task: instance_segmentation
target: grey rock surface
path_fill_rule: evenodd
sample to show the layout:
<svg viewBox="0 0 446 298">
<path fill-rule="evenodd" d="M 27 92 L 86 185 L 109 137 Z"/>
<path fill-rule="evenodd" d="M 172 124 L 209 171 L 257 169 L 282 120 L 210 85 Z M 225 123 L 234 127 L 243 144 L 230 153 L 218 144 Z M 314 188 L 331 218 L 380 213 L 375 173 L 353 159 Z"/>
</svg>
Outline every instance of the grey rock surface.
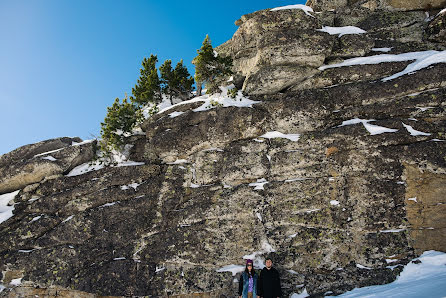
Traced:
<svg viewBox="0 0 446 298">
<path fill-rule="evenodd" d="M 363 7 L 367 1 L 356 7 L 339 8 L 336 13 L 326 11 L 312 19 L 301 11 L 257 12 L 244 16 L 237 22 L 241 26 L 232 39 L 218 49 L 234 57 L 237 81 L 256 103 L 250 108 L 220 107 L 194 112 L 201 102 L 180 105 L 150 118 L 141 126 L 145 134 L 131 137 L 131 160 L 145 163 L 123 167 L 112 166 L 73 177 L 59 175 L 24 186 L 14 199 L 14 216 L 0 224 L 0 261 L 1 283 L 7 285 L 11 279 L 22 278 L 24 285 L 7 292 L 13 295 L 37 295 L 54 291 L 55 287 L 68 295 L 94 295 L 174 297 L 234 297 L 238 286 L 227 266 L 244 264 L 243 256 L 254 258 L 259 266 L 268 254 L 280 272 L 285 296 L 305 290 L 311 295 L 340 294 L 356 287 L 388 283 L 395 280 L 405 264 L 426 250 L 446 251 L 446 77 L 446 63 L 438 63 L 388 81 L 381 79 L 404 70 L 412 61 L 405 61 L 322 69 L 317 68 L 350 58 L 379 55 L 374 48 L 384 48 L 393 54 L 444 48 L 427 27 L 434 23 L 422 23 L 419 12 L 388 10 L 385 23 L 376 12 L 384 7 L 380 1 L 374 9 Z M 368 25 L 368 32 L 362 35 L 332 36 L 316 30 L 323 25 Z M 273 131 L 293 136 L 294 140 L 264 136 Z M 13 168 L 23 164 L 21 153 L 6 165 Z M 67 157 L 73 146 L 66 146 L 56 154 Z M 36 156 L 33 151 L 24 155 L 27 163 Z M 168 116 L 175 111 L 184 113 L 174 118 Z"/>
<path fill-rule="evenodd" d="M 81 144 L 82 140 L 78 138 L 58 138 L 24 146 L 4 155 L 0 156 L 0 194 L 6 193 L 22 189 L 28 185 L 42 181 L 44 178 L 65 173 L 70 170 L 79 165 L 92 160 L 95 153 L 94 148 L 95 142 Z"/>
</svg>

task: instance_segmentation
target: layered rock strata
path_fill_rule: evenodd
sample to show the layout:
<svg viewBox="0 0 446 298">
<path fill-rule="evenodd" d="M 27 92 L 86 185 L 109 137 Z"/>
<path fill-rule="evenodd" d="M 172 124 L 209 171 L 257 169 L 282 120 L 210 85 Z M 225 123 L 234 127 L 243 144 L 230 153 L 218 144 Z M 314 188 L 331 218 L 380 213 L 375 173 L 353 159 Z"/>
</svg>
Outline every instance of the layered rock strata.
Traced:
<svg viewBox="0 0 446 298">
<path fill-rule="evenodd" d="M 230 269 L 243 264 L 243 257 L 253 257 L 259 267 L 268 253 L 281 273 L 283 290 L 286 296 L 306 290 L 312 295 L 339 294 L 356 287 L 387 283 L 394 280 L 404 265 L 426 249 L 445 251 L 446 135 L 446 65 L 441 62 L 389 80 L 381 80 L 405 69 L 413 60 L 329 68 L 321 67 L 356 57 L 379 55 L 378 48 L 392 54 L 431 50 L 444 51 L 442 40 L 429 35 L 423 12 L 381 11 L 396 18 L 382 23 L 377 11 L 355 6 L 341 14 L 328 11 L 310 16 L 300 10 L 262 11 L 242 17 L 239 28 L 232 40 L 217 49 L 234 57 L 235 82 L 257 103 L 250 108 L 218 107 L 195 113 L 201 102 L 180 105 L 150 118 L 142 126 L 146 136 L 136 136 L 132 141 L 131 159 L 142 163 L 118 167 L 109 167 L 75 176 L 56 175 L 21 189 L 14 200 L 14 216 L 0 225 L 0 268 L 3 285 L 20 278 L 24 286 L 7 293 L 32 293 L 33 287 L 81 291 L 86 295 L 174 297 L 233 297 L 238 286 Z M 361 24 L 367 32 L 360 35 L 332 35 L 316 30 L 341 23 L 345 26 Z M 179 111 L 177 118 L 168 116 Z"/>
</svg>

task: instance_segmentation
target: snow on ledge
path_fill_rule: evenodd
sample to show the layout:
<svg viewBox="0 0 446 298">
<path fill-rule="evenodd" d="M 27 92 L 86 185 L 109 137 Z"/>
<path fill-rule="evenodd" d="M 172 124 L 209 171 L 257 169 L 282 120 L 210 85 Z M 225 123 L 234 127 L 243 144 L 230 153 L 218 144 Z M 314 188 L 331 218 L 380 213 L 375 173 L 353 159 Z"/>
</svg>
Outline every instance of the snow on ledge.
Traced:
<svg viewBox="0 0 446 298">
<path fill-rule="evenodd" d="M 408 125 L 407 125 L 404 123 L 402 123 L 403 125 L 409 133 L 413 136 L 429 136 L 432 134 L 428 133 L 427 133 L 415 130 L 412 126 Z"/>
<path fill-rule="evenodd" d="M 216 270 L 216 271 L 220 273 L 223 272 L 231 272 L 233 277 L 234 276 L 237 274 L 237 273 L 242 272 L 245 270 L 245 266 L 240 265 L 236 265 L 232 264 L 220 268 Z"/>
<path fill-rule="evenodd" d="M 14 205 L 10 206 L 8 206 L 8 202 L 14 199 L 16 195 L 21 191 L 19 190 L 13 192 L 0 195 L 0 223 L 1 223 L 7 220 L 13 216 Z"/>
<path fill-rule="evenodd" d="M 175 165 L 189 163 L 188 160 L 184 159 L 177 159 L 177 160 L 173 162 L 167 163 L 169 165 Z"/>
<path fill-rule="evenodd" d="M 446 51 L 443 51 L 439 52 L 433 51 L 434 53 L 433 54 L 423 58 L 420 58 L 415 61 L 407 66 L 404 70 L 386 78 L 382 79 L 382 81 L 388 81 L 397 78 L 406 74 L 409 74 L 421 69 L 426 68 L 434 64 L 441 63 L 446 63 Z"/>
<path fill-rule="evenodd" d="M 446 63 L 446 51 L 439 51 L 429 50 L 427 51 L 411 52 L 399 54 L 385 54 L 377 55 L 366 57 L 360 57 L 348 59 L 340 63 L 328 65 L 323 65 L 317 69 L 322 70 L 333 68 L 348 66 L 372 64 L 378 64 L 388 62 L 398 62 L 409 61 L 416 60 L 408 65 L 404 70 L 393 75 L 382 79 L 382 81 L 387 81 L 392 80 L 401 76 L 412 73 L 416 71 L 430 66 L 434 64 L 441 63 Z"/>
<path fill-rule="evenodd" d="M 270 183 L 264 178 L 260 178 L 262 179 L 257 179 L 257 182 L 251 183 L 248 185 L 254 187 L 254 190 L 264 190 L 264 185 L 268 183 Z"/>
<path fill-rule="evenodd" d="M 361 123 L 371 135 L 375 135 L 385 133 L 393 133 L 398 131 L 398 129 L 393 129 L 375 125 L 369 124 L 369 122 L 375 121 L 377 120 L 371 119 L 363 119 L 355 118 L 353 119 L 347 120 L 342 122 L 342 124 L 337 127 L 339 127 Z"/>
<path fill-rule="evenodd" d="M 98 161 L 92 162 L 94 163 L 88 162 L 83 164 L 76 167 L 72 170 L 65 176 L 69 177 L 76 176 L 88 173 L 88 172 L 95 171 L 99 170 L 105 167 L 105 166 L 104 162 Z M 127 161 L 123 161 L 119 162 L 115 165 L 111 165 L 111 167 L 117 167 L 134 166 L 138 166 L 145 165 L 145 163 L 143 162 Z"/>
<path fill-rule="evenodd" d="M 275 11 L 291 9 L 299 9 L 304 11 L 306 15 L 313 17 L 315 17 L 309 13 L 314 11 L 313 10 L 311 7 L 304 5 L 300 4 L 296 4 L 294 5 L 290 5 L 279 7 L 274 8 L 269 11 Z"/>
<path fill-rule="evenodd" d="M 338 35 L 338 37 L 340 37 L 344 35 L 355 34 L 363 34 L 368 32 L 358 27 L 352 26 L 337 27 L 323 26 L 322 29 L 318 29 L 315 31 L 325 32 L 331 35 Z"/>
<path fill-rule="evenodd" d="M 272 132 L 268 132 L 258 137 L 263 138 L 269 139 L 274 138 L 283 138 L 288 139 L 294 142 L 298 141 L 300 137 L 300 134 L 284 134 L 280 132 L 276 131 L 270 131 Z"/>
<path fill-rule="evenodd" d="M 64 149 L 66 149 L 66 147 L 62 147 L 64 148 L 61 148 L 49 151 L 34 155 L 34 159 L 35 158 L 47 155 L 53 153 L 60 151 Z"/>
<path fill-rule="evenodd" d="M 435 251 L 425 251 L 420 257 L 416 259 L 422 262 L 418 264 L 414 263 L 413 261 L 406 265 L 403 270 L 394 282 L 383 285 L 369 286 L 361 288 L 357 288 L 335 297 L 339 298 L 346 297 L 444 297 L 446 292 L 446 253 Z"/>
<path fill-rule="evenodd" d="M 89 140 L 85 140 L 81 142 L 78 143 L 73 141 L 72 144 L 72 146 L 80 146 L 86 144 L 91 143 L 95 141 L 95 139 L 91 139 Z"/>
<path fill-rule="evenodd" d="M 233 106 L 242 108 L 243 107 L 247 107 L 251 108 L 255 104 L 260 103 L 260 101 L 255 101 L 251 100 L 247 97 L 243 96 L 242 91 L 238 91 L 236 97 L 232 98 L 227 95 L 227 91 L 236 87 L 232 83 L 230 86 L 224 87 L 220 87 L 221 93 L 211 95 L 207 95 L 207 94 L 193 98 L 189 100 L 185 101 L 169 106 L 162 108 L 157 114 L 163 113 L 176 107 L 181 106 L 187 104 L 198 102 L 203 102 L 203 105 L 193 110 L 195 112 L 206 111 L 218 107 L 229 107 Z M 172 118 L 170 115 L 179 116 L 179 114 L 174 114 L 182 112 L 173 112 L 168 115 Z"/>
<path fill-rule="evenodd" d="M 406 230 L 407 229 L 403 228 L 401 229 L 394 229 L 384 230 L 378 231 L 381 233 L 397 233 L 402 232 Z"/>
<path fill-rule="evenodd" d="M 43 157 L 40 159 L 52 161 L 57 161 L 57 159 L 50 155 L 48 156 Z"/>
<path fill-rule="evenodd" d="M 444 13 L 446 13 L 446 8 L 442 9 L 436 16 L 436 17 Z"/>
<path fill-rule="evenodd" d="M 372 270 L 372 268 L 364 266 L 360 264 L 356 264 L 356 267 L 362 269 Z"/>
<path fill-rule="evenodd" d="M 169 114 L 170 119 L 171 118 L 174 118 L 179 116 L 185 113 L 186 112 L 182 112 L 176 111 L 177 112 L 173 112 Z"/>
<path fill-rule="evenodd" d="M 384 47 L 382 48 L 373 48 L 370 50 L 377 52 L 390 52 L 392 49 L 392 47 Z"/>
<path fill-rule="evenodd" d="M 10 283 L 11 286 L 19 286 L 22 282 L 22 278 L 15 278 L 17 279 L 12 279 Z"/>
</svg>

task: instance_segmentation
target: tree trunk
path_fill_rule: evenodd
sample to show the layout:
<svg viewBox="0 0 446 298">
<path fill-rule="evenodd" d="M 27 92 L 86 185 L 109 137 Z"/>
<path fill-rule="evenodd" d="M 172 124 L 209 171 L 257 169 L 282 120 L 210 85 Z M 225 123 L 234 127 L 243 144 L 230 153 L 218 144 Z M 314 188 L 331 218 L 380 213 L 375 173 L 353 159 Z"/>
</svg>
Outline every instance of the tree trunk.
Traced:
<svg viewBox="0 0 446 298">
<path fill-rule="evenodd" d="M 202 86 L 200 83 L 197 83 L 197 89 L 196 96 L 201 96 Z"/>
</svg>

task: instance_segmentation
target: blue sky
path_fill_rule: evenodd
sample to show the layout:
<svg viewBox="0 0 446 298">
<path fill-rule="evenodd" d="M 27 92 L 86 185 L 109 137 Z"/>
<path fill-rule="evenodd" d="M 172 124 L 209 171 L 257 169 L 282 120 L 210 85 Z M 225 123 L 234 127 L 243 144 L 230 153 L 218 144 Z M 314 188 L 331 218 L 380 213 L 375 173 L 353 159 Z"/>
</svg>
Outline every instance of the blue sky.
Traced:
<svg viewBox="0 0 446 298">
<path fill-rule="evenodd" d="M 111 106 L 116 97 L 123 98 L 125 93 L 130 93 L 137 80 L 142 59 L 156 53 L 161 63 L 167 59 L 172 59 L 174 65 L 182 58 L 190 72 L 193 73 L 192 61 L 206 34 L 210 35 L 214 47 L 230 39 L 237 28 L 234 23 L 241 15 L 262 9 L 294 4 L 304 4 L 305 1 L 258 0 L 254 1 L 153 1 L 134 0 L 130 1 L 98 0 L 0 0 L 0 155 L 20 146 L 52 138 L 66 136 L 78 136 L 85 140 L 99 135 L 100 123 L 105 118 L 107 106 Z"/>
</svg>

